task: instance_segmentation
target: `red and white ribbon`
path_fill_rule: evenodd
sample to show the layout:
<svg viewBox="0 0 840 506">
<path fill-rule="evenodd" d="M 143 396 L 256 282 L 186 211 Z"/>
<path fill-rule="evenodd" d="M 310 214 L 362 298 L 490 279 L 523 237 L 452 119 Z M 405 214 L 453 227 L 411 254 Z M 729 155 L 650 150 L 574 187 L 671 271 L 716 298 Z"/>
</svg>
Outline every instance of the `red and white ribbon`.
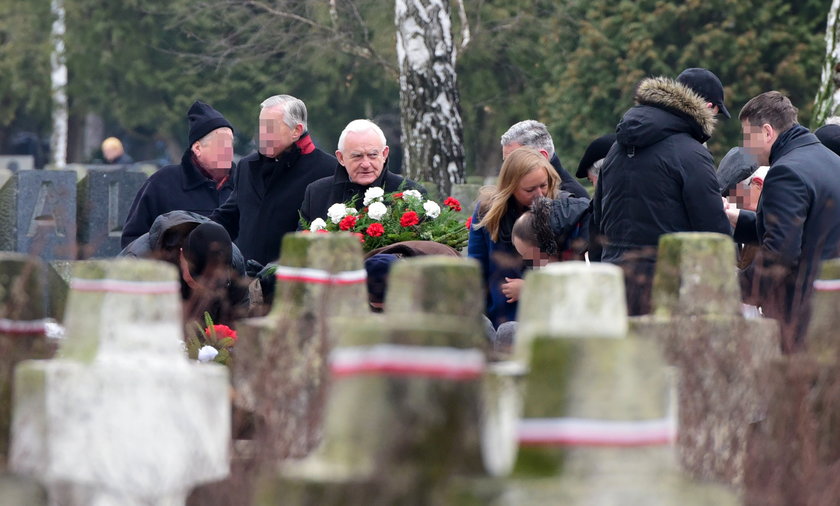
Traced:
<svg viewBox="0 0 840 506">
<path fill-rule="evenodd" d="M 827 280 L 825 279 L 818 279 L 814 281 L 813 285 L 816 291 L 840 291 L 840 280 L 836 279 Z"/>
<path fill-rule="evenodd" d="M 548 419 L 537 418 L 520 420 L 518 438 L 521 445 L 532 446 L 601 446 L 624 447 L 667 445 L 676 440 L 676 423 L 673 418 L 639 421 L 621 421 L 572 418 L 562 418 Z"/>
<path fill-rule="evenodd" d="M 105 292 L 125 294 L 150 295 L 155 295 L 177 293 L 180 291 L 180 283 L 173 281 L 134 281 L 110 279 L 93 279 L 73 278 L 70 283 L 70 289 L 83 292 Z"/>
<path fill-rule="evenodd" d="M 320 269 L 291 267 L 278 265 L 275 271 L 276 280 L 321 284 L 345 285 L 362 283 L 366 282 L 367 276 L 366 270 L 363 269 L 350 271 L 345 271 L 334 273 Z"/>
<path fill-rule="evenodd" d="M 331 370 L 334 376 L 343 377 L 366 374 L 380 374 L 390 376 L 417 376 L 458 380 L 467 380 L 477 378 L 483 373 L 485 366 L 484 354 L 478 349 L 460 349 L 448 347 L 436 347 L 381 344 L 367 347 L 342 347 L 334 349 L 330 355 Z"/>
<path fill-rule="evenodd" d="M 4 318 L 0 318 L 0 333 L 5 334 L 16 334 L 21 335 L 44 334 L 46 331 L 47 320 L 43 319 L 35 320 L 13 320 Z"/>
</svg>

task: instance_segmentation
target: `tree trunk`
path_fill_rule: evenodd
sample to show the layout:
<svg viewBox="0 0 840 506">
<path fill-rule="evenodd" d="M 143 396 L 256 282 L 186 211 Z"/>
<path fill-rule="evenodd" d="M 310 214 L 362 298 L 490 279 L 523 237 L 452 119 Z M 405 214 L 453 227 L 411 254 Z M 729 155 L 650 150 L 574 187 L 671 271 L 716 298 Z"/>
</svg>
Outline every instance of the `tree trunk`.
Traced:
<svg viewBox="0 0 840 506">
<path fill-rule="evenodd" d="M 448 195 L 452 185 L 464 181 L 463 127 L 460 113 L 455 68 L 456 52 L 454 48 L 448 0 L 396 0 L 395 15 L 398 60 L 400 71 L 400 99 L 403 153 L 403 166 L 408 177 L 416 181 L 431 181 L 436 183 L 442 195 Z"/>
<path fill-rule="evenodd" d="M 838 106 L 840 106 L 840 36 L 838 20 L 840 16 L 840 0 L 833 0 L 827 17 L 826 40 L 826 56 L 822 72 L 821 83 L 815 102 L 815 110 L 813 124 L 815 128 L 823 125 L 828 118 L 838 114 Z"/>
<path fill-rule="evenodd" d="M 66 167 L 68 127 L 68 103 L 66 91 L 67 79 L 67 71 L 64 40 L 65 30 L 65 13 L 63 0 L 51 0 L 51 11 L 54 18 L 52 26 L 52 41 L 53 47 L 51 55 L 52 107 L 52 133 L 50 146 L 51 148 L 52 162 L 55 168 L 62 169 Z"/>
</svg>

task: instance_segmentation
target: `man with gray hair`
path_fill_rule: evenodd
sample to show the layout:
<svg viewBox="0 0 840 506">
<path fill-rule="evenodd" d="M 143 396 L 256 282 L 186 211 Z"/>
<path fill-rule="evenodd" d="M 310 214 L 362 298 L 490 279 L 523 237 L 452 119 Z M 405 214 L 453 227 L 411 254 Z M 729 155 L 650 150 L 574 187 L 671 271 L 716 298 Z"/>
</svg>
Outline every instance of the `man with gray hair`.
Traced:
<svg viewBox="0 0 840 506">
<path fill-rule="evenodd" d="M 265 100 L 260 104 L 258 151 L 242 158 L 234 171 L 234 190 L 226 202 L 212 213 L 211 218 L 224 226 L 247 260 L 252 260 L 263 265 L 279 257 L 282 236 L 297 229 L 299 208 L 306 188 L 311 182 L 332 174 L 337 159 L 315 147 L 307 129 L 307 109 L 302 101 L 289 95 L 276 95 Z"/>
<path fill-rule="evenodd" d="M 307 187 L 300 213 L 304 220 L 311 221 L 316 218 L 325 218 L 329 207 L 334 204 L 348 202 L 356 196 L 360 203 L 365 192 L 369 187 L 381 187 L 386 192 L 414 189 L 426 194 L 426 190 L 418 184 L 388 170 L 387 163 L 389 151 L 384 134 L 379 126 L 369 120 L 358 119 L 350 122 L 341 133 L 336 154 L 338 162 L 333 175 L 314 182 Z"/>
<path fill-rule="evenodd" d="M 531 147 L 538 150 L 547 159 L 557 172 L 561 180 L 560 189 L 576 197 L 589 197 L 589 193 L 572 175 L 565 170 L 556 154 L 552 138 L 545 125 L 535 120 L 525 120 L 512 125 L 501 137 L 502 156 L 504 161 L 513 150 L 523 146 Z"/>
</svg>

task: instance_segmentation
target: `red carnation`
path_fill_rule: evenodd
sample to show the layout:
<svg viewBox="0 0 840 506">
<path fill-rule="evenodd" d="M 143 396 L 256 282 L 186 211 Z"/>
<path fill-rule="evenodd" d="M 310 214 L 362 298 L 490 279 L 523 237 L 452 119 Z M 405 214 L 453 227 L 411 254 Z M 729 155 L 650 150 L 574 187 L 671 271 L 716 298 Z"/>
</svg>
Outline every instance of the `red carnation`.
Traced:
<svg viewBox="0 0 840 506">
<path fill-rule="evenodd" d="M 378 237 L 384 234 L 384 228 L 382 224 L 378 223 L 372 223 L 366 230 L 366 235 L 373 237 Z"/>
<path fill-rule="evenodd" d="M 325 229 L 320 229 L 315 232 L 317 233 L 324 234 L 329 233 L 329 231 Z"/>
<path fill-rule="evenodd" d="M 466 228 L 469 229 L 471 228 L 472 220 L 472 216 L 468 217 L 465 223 Z"/>
<path fill-rule="evenodd" d="M 213 326 L 217 339 L 221 340 L 229 337 L 236 341 L 237 337 L 237 332 L 226 325 L 219 324 L 213 325 Z M 210 336 L 211 332 L 209 327 L 205 329 L 205 335 Z"/>
<path fill-rule="evenodd" d="M 415 211 L 406 211 L 400 219 L 400 223 L 402 227 L 407 227 L 419 224 L 419 217 Z"/>
<path fill-rule="evenodd" d="M 402 199 L 403 195 L 402 191 L 397 193 L 395 193 L 391 196 L 395 199 Z"/>
<path fill-rule="evenodd" d="M 365 238 L 363 234 L 358 232 L 353 232 L 353 235 L 359 238 L 359 242 L 363 244 L 365 243 Z"/>
<path fill-rule="evenodd" d="M 346 215 L 339 223 L 339 229 L 344 231 L 348 231 L 353 229 L 356 224 L 357 218 L 355 215 Z"/>
<path fill-rule="evenodd" d="M 443 203 L 447 206 L 454 210 L 454 211 L 459 212 L 462 210 L 460 202 L 456 199 L 450 196 L 445 199 Z"/>
</svg>

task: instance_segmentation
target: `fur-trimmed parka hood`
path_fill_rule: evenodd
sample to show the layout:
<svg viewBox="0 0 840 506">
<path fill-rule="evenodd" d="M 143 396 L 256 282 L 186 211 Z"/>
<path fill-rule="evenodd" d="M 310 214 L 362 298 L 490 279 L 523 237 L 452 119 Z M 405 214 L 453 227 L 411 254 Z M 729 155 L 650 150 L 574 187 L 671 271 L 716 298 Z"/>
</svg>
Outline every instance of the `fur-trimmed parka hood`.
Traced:
<svg viewBox="0 0 840 506">
<path fill-rule="evenodd" d="M 675 80 L 663 77 L 646 78 L 639 84 L 634 98 L 638 105 L 629 110 L 617 127 L 617 141 L 624 146 L 646 147 L 660 141 L 664 138 L 679 133 L 687 133 L 702 144 L 710 138 L 714 130 L 716 122 L 714 111 L 706 106 L 707 101 L 691 89 Z"/>
</svg>

